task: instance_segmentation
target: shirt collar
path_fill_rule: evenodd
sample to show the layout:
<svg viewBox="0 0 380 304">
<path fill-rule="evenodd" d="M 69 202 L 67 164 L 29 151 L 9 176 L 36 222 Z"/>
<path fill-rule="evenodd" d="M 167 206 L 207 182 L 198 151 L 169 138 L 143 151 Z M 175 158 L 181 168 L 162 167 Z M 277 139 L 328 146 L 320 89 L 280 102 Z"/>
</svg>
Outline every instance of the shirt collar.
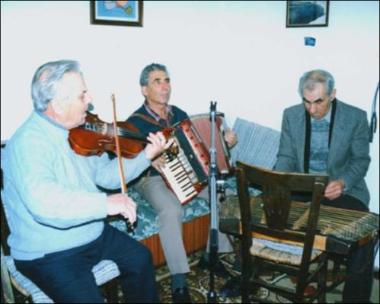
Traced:
<svg viewBox="0 0 380 304">
<path fill-rule="evenodd" d="M 329 109 L 325 116 L 318 120 L 312 117 L 311 116 L 311 121 L 312 123 L 316 121 L 320 121 L 324 120 L 329 123 L 330 123 L 331 119 L 331 114 L 332 104 L 330 101 Z"/>
<path fill-rule="evenodd" d="M 159 114 L 158 114 L 153 110 L 150 108 L 146 100 L 144 102 L 144 107 L 145 109 L 148 113 L 150 115 L 158 122 L 162 119 Z M 167 105 L 165 110 L 167 114 L 168 120 L 172 120 L 171 119 L 173 116 L 172 107 L 171 105 Z"/>
<path fill-rule="evenodd" d="M 68 130 L 63 126 L 52 119 L 43 113 L 36 111 L 35 112 L 36 114 L 48 122 L 57 127 L 68 132 Z"/>
</svg>

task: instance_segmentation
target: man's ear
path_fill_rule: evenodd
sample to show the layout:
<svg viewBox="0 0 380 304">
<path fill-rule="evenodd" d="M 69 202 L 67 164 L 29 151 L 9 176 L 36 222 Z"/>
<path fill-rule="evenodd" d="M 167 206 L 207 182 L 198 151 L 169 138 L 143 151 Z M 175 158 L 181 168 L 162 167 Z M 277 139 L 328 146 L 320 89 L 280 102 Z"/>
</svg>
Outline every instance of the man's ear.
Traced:
<svg viewBox="0 0 380 304">
<path fill-rule="evenodd" d="M 56 99 L 52 99 L 50 103 L 51 103 L 52 108 L 54 112 L 58 114 L 62 114 L 63 110 L 63 107 L 61 103 L 63 101 L 60 101 Z"/>
<path fill-rule="evenodd" d="M 142 86 L 141 88 L 141 92 L 144 97 L 146 97 L 147 93 L 146 90 L 147 90 L 146 86 Z"/>
<path fill-rule="evenodd" d="M 333 89 L 333 90 L 330 96 L 330 101 L 334 100 L 336 96 L 336 89 Z"/>
</svg>

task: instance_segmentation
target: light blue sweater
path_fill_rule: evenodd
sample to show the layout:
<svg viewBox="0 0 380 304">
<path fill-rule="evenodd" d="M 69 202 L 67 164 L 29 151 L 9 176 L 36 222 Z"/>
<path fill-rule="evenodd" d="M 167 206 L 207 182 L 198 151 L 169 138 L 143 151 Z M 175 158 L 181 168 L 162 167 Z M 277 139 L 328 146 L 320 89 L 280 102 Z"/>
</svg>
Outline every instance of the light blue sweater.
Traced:
<svg viewBox="0 0 380 304">
<path fill-rule="evenodd" d="M 7 143 L 2 156 L 2 165 L 4 172 L 4 195 L 3 199 L 4 207 L 11 233 L 8 239 L 8 243 L 11 248 L 11 254 L 15 259 L 24 260 L 29 260 L 41 257 L 48 253 L 69 249 L 89 243 L 99 237 L 104 227 L 104 220 L 107 215 L 106 202 L 106 194 L 102 193 L 97 189 L 96 185 L 111 189 L 120 188 L 117 159 L 109 160 L 107 155 L 86 157 L 76 154 L 71 148 L 68 141 L 68 131 L 52 121 L 44 115 L 33 112 L 27 120 L 18 130 Z M 129 181 L 140 175 L 151 163 L 143 152 L 133 159 L 124 159 L 125 180 Z"/>
</svg>

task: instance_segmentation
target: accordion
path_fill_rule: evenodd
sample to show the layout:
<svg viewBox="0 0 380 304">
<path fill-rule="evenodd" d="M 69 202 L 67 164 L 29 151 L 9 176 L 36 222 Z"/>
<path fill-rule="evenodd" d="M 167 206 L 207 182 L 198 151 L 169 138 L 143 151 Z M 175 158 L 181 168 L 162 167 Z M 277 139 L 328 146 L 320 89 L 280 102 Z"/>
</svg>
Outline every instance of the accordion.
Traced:
<svg viewBox="0 0 380 304">
<path fill-rule="evenodd" d="M 210 160 L 209 153 L 202 140 L 190 119 L 186 119 L 173 126 L 170 136 L 175 139 L 171 148 L 164 152 L 165 164 L 161 169 L 163 178 L 182 204 L 187 203 L 201 191 L 205 188 L 208 182 L 209 160 Z"/>
<path fill-rule="evenodd" d="M 227 126 L 224 120 L 224 114 L 220 112 L 216 112 L 215 141 L 216 156 L 217 168 L 218 173 L 222 178 L 232 173 L 232 166 L 230 158 L 230 154 L 226 143 L 224 139 L 224 132 Z M 203 113 L 190 116 L 190 119 L 206 147 L 209 152 L 211 145 L 211 122 L 209 113 Z"/>
</svg>

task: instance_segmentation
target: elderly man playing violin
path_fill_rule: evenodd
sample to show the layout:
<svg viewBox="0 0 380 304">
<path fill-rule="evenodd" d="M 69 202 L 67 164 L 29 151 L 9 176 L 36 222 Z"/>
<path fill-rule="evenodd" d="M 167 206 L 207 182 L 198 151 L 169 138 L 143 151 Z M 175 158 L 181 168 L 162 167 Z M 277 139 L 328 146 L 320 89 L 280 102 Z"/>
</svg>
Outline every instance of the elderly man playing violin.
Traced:
<svg viewBox="0 0 380 304">
<path fill-rule="evenodd" d="M 86 157 L 78 154 L 71 149 L 68 139 L 70 129 L 83 125 L 91 98 L 78 63 L 69 59 L 47 63 L 38 68 L 32 80 L 32 97 L 34 105 L 34 111 L 7 143 L 3 156 L 4 184 L 4 205 L 10 229 L 8 241 L 17 269 L 32 281 L 54 301 L 64 303 L 95 303 L 104 302 L 103 296 L 96 283 L 91 270 L 94 265 L 105 259 L 112 260 L 118 265 L 123 292 L 130 303 L 149 303 L 158 302 L 158 296 L 150 251 L 140 243 L 109 225 L 104 221 L 107 216 L 120 215 L 133 223 L 136 219 L 136 206 L 132 199 L 123 194 L 106 195 L 98 190 L 97 185 L 110 189 L 119 189 L 118 159 L 110 160 L 107 154 Z M 123 159 L 126 179 L 124 182 L 130 182 L 151 165 L 151 160 L 163 151 L 168 145 L 164 136 L 158 133 L 147 136 L 149 143 L 143 151 L 133 159 Z"/>
</svg>

